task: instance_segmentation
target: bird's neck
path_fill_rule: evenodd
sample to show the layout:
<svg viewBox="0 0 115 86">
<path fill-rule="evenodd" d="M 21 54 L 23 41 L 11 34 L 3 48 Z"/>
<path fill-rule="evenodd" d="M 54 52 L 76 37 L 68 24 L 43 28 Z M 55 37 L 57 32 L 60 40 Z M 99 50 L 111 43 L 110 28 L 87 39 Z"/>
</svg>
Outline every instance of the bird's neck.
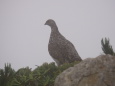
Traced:
<svg viewBox="0 0 115 86">
<path fill-rule="evenodd" d="M 54 33 L 59 33 L 59 31 L 57 25 L 56 24 L 52 26 L 51 27 L 51 32 Z"/>
</svg>

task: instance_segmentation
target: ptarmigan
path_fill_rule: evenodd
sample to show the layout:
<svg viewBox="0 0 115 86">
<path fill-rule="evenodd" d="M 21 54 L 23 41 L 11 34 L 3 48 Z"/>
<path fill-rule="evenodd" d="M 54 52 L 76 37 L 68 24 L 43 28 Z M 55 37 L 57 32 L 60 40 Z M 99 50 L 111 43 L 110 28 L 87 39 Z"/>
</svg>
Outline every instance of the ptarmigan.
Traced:
<svg viewBox="0 0 115 86">
<path fill-rule="evenodd" d="M 49 53 L 54 60 L 57 64 L 58 66 L 63 64 L 64 63 L 70 63 L 74 61 L 81 61 L 82 60 L 78 53 L 77 52 L 73 44 L 69 41 L 60 33 L 56 24 L 54 20 L 50 19 L 46 21 L 45 25 L 47 25 L 51 27 L 51 32 L 49 41 L 48 48 Z"/>
</svg>

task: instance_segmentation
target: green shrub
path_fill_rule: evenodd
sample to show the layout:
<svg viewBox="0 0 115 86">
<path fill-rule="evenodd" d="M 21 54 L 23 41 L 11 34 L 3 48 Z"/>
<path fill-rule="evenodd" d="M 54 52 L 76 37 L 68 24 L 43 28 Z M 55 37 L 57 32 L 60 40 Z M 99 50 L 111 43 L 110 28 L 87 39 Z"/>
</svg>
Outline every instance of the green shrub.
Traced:
<svg viewBox="0 0 115 86">
<path fill-rule="evenodd" d="M 8 64 L 6 65 L 5 63 L 5 68 L 4 69 L 0 69 L 0 86 L 54 86 L 54 82 L 56 77 L 62 72 L 66 69 L 73 66 L 78 63 L 80 62 L 66 63 L 60 66 L 56 66 L 54 62 L 51 63 L 45 63 L 40 66 L 39 66 L 32 71 L 31 68 L 28 67 L 19 69 L 16 73 L 13 69 L 12 69 L 10 64 Z"/>
<path fill-rule="evenodd" d="M 9 63 L 5 64 L 5 65 L 4 69 L 0 69 L 0 86 L 12 86 L 12 80 L 14 76 L 15 72 L 14 69 L 11 68 L 11 64 L 7 64 Z"/>
<path fill-rule="evenodd" d="M 101 42 L 103 52 L 106 54 L 114 55 L 115 57 L 115 52 L 113 50 L 112 46 L 111 46 L 109 41 L 111 41 L 109 39 L 105 38 L 106 39 L 102 39 Z"/>
</svg>

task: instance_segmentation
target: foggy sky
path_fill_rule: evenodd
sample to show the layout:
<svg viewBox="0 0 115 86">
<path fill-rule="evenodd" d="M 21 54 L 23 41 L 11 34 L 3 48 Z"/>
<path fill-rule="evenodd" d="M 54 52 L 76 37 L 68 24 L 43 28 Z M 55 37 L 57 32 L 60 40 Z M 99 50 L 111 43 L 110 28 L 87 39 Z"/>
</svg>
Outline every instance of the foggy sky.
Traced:
<svg viewBox="0 0 115 86">
<path fill-rule="evenodd" d="M 80 56 L 84 59 L 89 57 L 93 58 L 103 53 L 101 49 L 101 39 L 105 37 L 110 38 L 110 42 L 113 47 L 114 50 L 115 48 L 115 40 L 114 36 L 115 32 L 115 0 L 0 0 L 0 68 L 3 68 L 5 63 L 11 63 L 12 67 L 16 70 L 20 68 L 30 66 L 28 67 L 33 68 L 37 67 L 34 65 L 40 65 L 44 63 L 45 62 L 53 62 L 53 60 L 50 56 L 48 52 L 48 43 L 51 30 L 49 26 L 43 26 L 46 21 L 46 20 L 51 19 L 55 20 L 60 32 L 69 40 L 73 43 Z"/>
</svg>

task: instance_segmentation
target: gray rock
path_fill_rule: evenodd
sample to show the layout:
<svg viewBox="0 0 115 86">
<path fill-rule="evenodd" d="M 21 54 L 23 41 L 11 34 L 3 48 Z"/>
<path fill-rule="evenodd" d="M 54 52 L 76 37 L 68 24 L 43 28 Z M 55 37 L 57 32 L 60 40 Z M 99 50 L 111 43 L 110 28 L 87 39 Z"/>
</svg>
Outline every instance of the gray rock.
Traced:
<svg viewBox="0 0 115 86">
<path fill-rule="evenodd" d="M 69 68 L 63 72 L 57 77 L 55 81 L 55 85 L 53 86 L 115 86 L 115 56 L 107 55 L 101 55 L 96 58 L 90 58 L 86 59 L 73 67 Z"/>
<path fill-rule="evenodd" d="M 81 61 L 82 60 L 80 56 L 78 54 L 73 44 L 69 41 L 63 36 L 61 34 L 59 31 L 57 26 L 54 20 L 50 19 L 46 21 L 45 25 L 47 25 L 51 27 L 51 33 L 49 41 L 48 48 L 49 53 L 53 59 L 54 59 L 58 66 L 59 65 L 60 65 L 64 63 L 69 63 L 75 61 Z"/>
</svg>

